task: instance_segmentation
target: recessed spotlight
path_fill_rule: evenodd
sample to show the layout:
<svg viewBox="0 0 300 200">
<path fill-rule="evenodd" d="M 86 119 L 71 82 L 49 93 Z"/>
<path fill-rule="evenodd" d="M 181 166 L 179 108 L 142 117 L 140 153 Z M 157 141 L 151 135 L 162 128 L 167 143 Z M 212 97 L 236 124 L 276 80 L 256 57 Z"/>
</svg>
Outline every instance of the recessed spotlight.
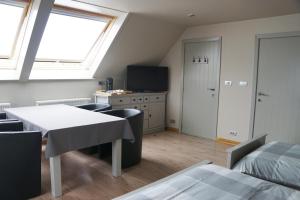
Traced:
<svg viewBox="0 0 300 200">
<path fill-rule="evenodd" d="M 193 13 L 189 13 L 189 14 L 186 15 L 191 18 L 197 16 Z"/>
</svg>

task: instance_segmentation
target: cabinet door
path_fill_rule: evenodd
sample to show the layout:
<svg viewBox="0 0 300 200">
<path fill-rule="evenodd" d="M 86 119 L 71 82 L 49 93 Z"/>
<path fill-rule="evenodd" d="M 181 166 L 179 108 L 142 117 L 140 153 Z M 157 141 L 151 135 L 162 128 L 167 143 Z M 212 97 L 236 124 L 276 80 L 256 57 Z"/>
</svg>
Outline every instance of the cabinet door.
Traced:
<svg viewBox="0 0 300 200">
<path fill-rule="evenodd" d="M 143 125 L 143 130 L 146 131 L 149 127 L 149 122 L 148 124 L 149 120 L 145 119 Z"/>
<path fill-rule="evenodd" d="M 153 103 L 149 104 L 149 128 L 162 127 L 165 125 L 165 103 L 163 102 L 159 103 Z"/>
</svg>

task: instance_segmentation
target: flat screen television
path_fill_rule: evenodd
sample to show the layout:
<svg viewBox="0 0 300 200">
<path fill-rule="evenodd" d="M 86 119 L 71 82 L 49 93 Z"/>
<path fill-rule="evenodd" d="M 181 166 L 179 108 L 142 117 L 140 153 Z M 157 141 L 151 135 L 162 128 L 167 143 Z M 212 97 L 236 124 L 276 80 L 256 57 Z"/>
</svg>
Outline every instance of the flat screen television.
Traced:
<svg viewBox="0 0 300 200">
<path fill-rule="evenodd" d="M 131 66 L 127 66 L 127 90 L 135 92 L 157 92 L 168 91 L 168 67 L 154 66 L 147 66 L 129 65 Z"/>
</svg>

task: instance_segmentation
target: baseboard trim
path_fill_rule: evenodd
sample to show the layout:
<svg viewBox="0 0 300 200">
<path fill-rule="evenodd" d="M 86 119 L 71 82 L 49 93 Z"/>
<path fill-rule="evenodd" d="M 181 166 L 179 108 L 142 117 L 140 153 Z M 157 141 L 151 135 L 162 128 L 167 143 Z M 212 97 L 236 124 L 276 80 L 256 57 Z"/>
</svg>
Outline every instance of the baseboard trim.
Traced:
<svg viewBox="0 0 300 200">
<path fill-rule="evenodd" d="M 169 131 L 179 133 L 179 129 L 177 128 L 170 127 L 166 127 L 166 131 Z"/>
<path fill-rule="evenodd" d="M 165 128 L 163 127 L 156 127 L 158 128 L 148 129 L 143 131 L 144 135 L 145 134 L 157 133 L 165 131 Z"/>
<path fill-rule="evenodd" d="M 234 146 L 240 144 L 240 142 L 235 141 L 222 138 L 218 137 L 216 141 L 219 143 L 226 144 Z"/>
</svg>

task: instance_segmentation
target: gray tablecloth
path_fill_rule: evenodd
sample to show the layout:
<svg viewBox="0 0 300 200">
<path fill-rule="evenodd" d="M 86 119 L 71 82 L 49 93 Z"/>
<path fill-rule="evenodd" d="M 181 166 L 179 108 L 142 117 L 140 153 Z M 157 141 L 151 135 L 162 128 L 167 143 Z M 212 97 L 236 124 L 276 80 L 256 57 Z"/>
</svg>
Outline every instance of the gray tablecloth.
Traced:
<svg viewBox="0 0 300 200">
<path fill-rule="evenodd" d="M 43 136 L 48 138 L 46 149 L 46 156 L 47 158 L 56 156 L 64 153 L 70 151 L 105 143 L 111 142 L 117 139 L 123 139 L 134 140 L 134 136 L 128 121 L 125 119 L 104 114 L 89 111 L 66 105 L 52 105 L 48 106 L 38 106 L 30 107 L 10 108 L 5 110 L 9 118 L 16 118 L 23 121 L 25 130 L 34 130 L 41 131 Z"/>
</svg>

